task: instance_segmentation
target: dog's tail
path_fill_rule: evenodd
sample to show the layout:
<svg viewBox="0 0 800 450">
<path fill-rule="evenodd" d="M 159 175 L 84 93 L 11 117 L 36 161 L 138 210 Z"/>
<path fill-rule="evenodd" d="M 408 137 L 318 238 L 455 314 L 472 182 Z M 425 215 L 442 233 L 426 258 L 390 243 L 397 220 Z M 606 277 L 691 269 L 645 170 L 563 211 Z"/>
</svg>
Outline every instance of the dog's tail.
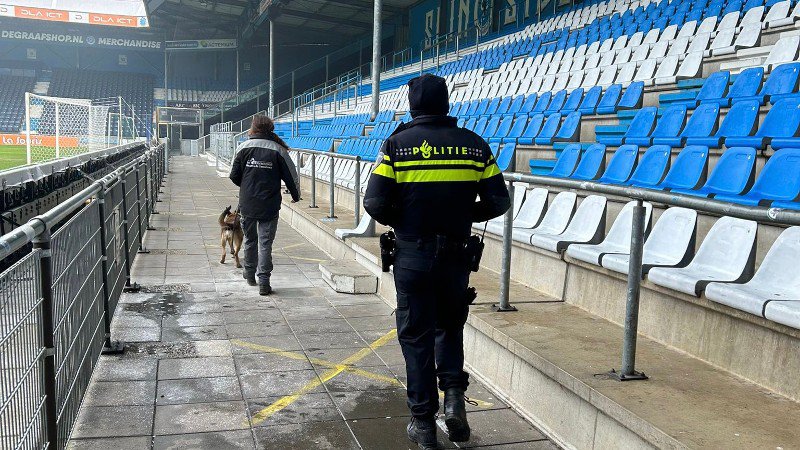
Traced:
<svg viewBox="0 0 800 450">
<path fill-rule="evenodd" d="M 228 226 L 225 222 L 226 212 L 223 212 L 219 217 L 218 222 L 220 226 L 221 227 L 223 228 Z"/>
</svg>

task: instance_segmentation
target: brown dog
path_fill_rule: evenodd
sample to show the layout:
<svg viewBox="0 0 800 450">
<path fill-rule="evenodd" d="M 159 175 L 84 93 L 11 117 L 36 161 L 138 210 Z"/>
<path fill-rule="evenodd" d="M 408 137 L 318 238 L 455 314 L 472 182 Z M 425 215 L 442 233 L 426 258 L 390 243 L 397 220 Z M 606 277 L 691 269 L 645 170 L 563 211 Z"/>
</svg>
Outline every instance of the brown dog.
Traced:
<svg viewBox="0 0 800 450">
<path fill-rule="evenodd" d="M 229 246 L 231 254 L 235 259 L 237 268 L 242 268 L 239 257 L 239 252 L 242 246 L 243 240 L 243 231 L 241 226 L 239 209 L 231 212 L 231 206 L 228 206 L 219 217 L 219 224 L 221 228 L 221 240 L 222 254 L 220 263 L 224 264 L 226 260 L 227 250 Z"/>
</svg>

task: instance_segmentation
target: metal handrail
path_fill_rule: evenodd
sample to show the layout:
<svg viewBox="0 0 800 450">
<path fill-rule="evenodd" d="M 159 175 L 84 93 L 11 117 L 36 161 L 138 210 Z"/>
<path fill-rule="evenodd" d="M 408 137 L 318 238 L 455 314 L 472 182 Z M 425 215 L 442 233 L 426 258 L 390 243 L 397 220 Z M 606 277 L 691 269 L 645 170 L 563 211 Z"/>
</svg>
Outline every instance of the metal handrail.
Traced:
<svg viewBox="0 0 800 450">
<path fill-rule="evenodd" d="M 643 278 L 642 260 L 645 237 L 645 224 L 646 210 L 643 203 L 650 202 L 675 207 L 681 207 L 716 215 L 727 216 L 770 224 L 795 226 L 800 225 L 800 211 L 754 206 L 739 205 L 717 200 L 644 188 L 604 184 L 592 181 L 584 181 L 533 175 L 511 172 L 505 172 L 504 179 L 508 182 L 509 192 L 513 204 L 513 182 L 524 182 L 533 185 L 556 188 L 587 191 L 599 194 L 630 198 L 636 202 L 633 212 L 630 253 L 627 281 L 625 318 L 621 369 L 617 371 L 612 369 L 608 375 L 620 381 L 648 379 L 643 373 L 636 371 L 635 365 L 641 283 Z M 506 212 L 504 219 L 502 262 L 498 311 L 515 311 L 509 300 L 512 251 L 513 207 Z"/>
</svg>

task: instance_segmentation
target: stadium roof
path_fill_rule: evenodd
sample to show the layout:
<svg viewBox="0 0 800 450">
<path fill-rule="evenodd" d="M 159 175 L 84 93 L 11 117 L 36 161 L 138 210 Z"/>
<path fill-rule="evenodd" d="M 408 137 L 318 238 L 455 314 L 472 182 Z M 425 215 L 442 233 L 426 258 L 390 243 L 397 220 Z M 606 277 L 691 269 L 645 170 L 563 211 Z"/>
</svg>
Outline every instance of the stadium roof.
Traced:
<svg viewBox="0 0 800 450">
<path fill-rule="evenodd" d="M 166 31 L 170 39 L 196 38 L 235 37 L 238 29 L 246 37 L 266 28 L 267 19 L 271 16 L 277 25 L 282 44 L 323 42 L 330 45 L 339 45 L 352 42 L 352 38 L 369 33 L 373 26 L 372 14 L 373 0 L 147 0 L 152 27 Z M 419 0 L 384 0 L 384 19 L 400 14 Z"/>
</svg>

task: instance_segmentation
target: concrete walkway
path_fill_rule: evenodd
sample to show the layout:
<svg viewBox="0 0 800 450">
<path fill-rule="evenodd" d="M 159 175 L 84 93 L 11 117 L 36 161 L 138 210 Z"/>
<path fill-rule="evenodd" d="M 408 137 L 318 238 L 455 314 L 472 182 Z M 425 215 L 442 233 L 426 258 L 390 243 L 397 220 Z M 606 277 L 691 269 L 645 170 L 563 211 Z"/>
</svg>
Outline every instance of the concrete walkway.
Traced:
<svg viewBox="0 0 800 450">
<path fill-rule="evenodd" d="M 256 288 L 247 286 L 230 258 L 221 266 L 217 217 L 225 206 L 237 204 L 235 187 L 198 158 L 177 157 L 172 160 L 171 172 L 145 245 L 150 253 L 137 256 L 132 279 L 144 287 L 140 293 L 124 295 L 116 314 L 111 338 L 126 341 L 129 347 L 123 356 L 102 356 L 68 446 L 75 449 L 258 448 L 281 449 L 411 449 L 404 432 L 408 417 L 404 388 L 405 372 L 391 309 L 378 296 L 337 294 L 322 281 L 317 264 L 329 257 L 281 221 L 275 246 L 274 295 L 259 298 Z M 474 380 L 467 394 L 478 402 L 469 408 L 474 437 L 466 448 L 539 449 L 556 448 L 551 442 Z M 441 431 L 439 435 L 442 448 L 455 448 Z"/>
</svg>

